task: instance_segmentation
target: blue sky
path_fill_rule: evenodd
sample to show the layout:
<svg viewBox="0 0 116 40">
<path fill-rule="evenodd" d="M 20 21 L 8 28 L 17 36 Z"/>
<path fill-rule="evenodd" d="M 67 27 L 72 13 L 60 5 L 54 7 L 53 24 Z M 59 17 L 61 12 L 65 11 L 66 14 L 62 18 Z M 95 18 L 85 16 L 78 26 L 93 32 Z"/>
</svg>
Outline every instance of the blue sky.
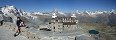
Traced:
<svg viewBox="0 0 116 40">
<path fill-rule="evenodd" d="M 20 9 L 30 12 L 38 12 L 36 11 L 45 12 L 49 12 L 56 8 L 60 11 L 65 12 L 69 12 L 78 10 L 83 11 L 87 10 L 91 11 L 102 10 L 107 10 L 116 9 L 116 0 L 0 0 L 0 6 L 11 5 L 12 5 L 18 8 L 19 9 Z"/>
</svg>

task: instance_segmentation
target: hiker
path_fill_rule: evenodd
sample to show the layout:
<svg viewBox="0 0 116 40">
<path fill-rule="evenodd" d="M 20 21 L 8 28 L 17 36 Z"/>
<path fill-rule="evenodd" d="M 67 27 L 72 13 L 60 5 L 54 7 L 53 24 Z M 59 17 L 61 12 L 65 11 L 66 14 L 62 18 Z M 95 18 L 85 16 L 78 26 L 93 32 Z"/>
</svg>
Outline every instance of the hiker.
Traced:
<svg viewBox="0 0 116 40">
<path fill-rule="evenodd" d="M 24 27 L 25 26 L 24 22 L 19 18 L 21 17 L 17 17 L 17 19 L 16 24 L 18 29 L 17 30 L 14 36 L 18 36 L 21 32 L 21 27 Z"/>
<path fill-rule="evenodd" d="M 0 21 L 1 25 L 0 26 L 4 25 L 3 24 L 3 21 L 5 20 L 2 20 Z"/>
</svg>

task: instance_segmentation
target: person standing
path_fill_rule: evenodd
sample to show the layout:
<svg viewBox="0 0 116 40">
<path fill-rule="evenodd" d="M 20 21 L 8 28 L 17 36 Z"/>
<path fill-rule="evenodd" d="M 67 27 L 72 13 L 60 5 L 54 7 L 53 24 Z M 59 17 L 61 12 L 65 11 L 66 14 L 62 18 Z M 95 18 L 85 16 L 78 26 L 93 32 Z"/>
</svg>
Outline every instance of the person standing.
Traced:
<svg viewBox="0 0 116 40">
<path fill-rule="evenodd" d="M 3 21 L 5 20 L 2 20 L 0 21 L 1 25 L 0 26 L 4 25 L 3 24 Z"/>
<path fill-rule="evenodd" d="M 21 17 L 17 17 L 16 26 L 17 24 L 17 29 L 15 34 L 14 35 L 15 37 L 19 35 L 21 32 L 21 27 L 24 27 L 25 26 L 24 22 L 19 18 Z"/>
<path fill-rule="evenodd" d="M 3 14 L 0 14 L 0 26 L 2 26 L 4 21 Z"/>
</svg>

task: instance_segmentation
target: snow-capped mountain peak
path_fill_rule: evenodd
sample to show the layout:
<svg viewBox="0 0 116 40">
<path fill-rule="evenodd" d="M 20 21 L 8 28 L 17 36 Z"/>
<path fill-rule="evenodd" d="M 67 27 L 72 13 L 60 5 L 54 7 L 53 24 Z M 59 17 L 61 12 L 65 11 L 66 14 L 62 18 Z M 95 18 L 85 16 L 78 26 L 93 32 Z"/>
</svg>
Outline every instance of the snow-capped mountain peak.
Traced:
<svg viewBox="0 0 116 40">
<path fill-rule="evenodd" d="M 23 11 L 21 9 L 17 9 L 17 8 L 11 5 L 12 6 L 9 5 L 5 5 L 7 6 L 4 6 L 0 8 L 1 10 L 4 14 L 9 14 L 7 15 L 12 14 L 16 16 L 22 16 L 23 15 Z"/>
<path fill-rule="evenodd" d="M 2 12 L 7 13 L 11 13 L 17 11 L 15 7 L 13 6 L 5 5 L 7 6 L 2 7 L 1 10 Z"/>
</svg>

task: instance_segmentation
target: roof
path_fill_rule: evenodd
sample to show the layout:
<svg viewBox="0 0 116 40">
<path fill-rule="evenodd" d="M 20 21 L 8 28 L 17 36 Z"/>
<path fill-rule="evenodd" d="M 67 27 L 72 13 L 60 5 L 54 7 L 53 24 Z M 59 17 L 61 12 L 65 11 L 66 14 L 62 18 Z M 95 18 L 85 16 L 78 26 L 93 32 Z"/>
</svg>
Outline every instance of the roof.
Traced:
<svg viewBox="0 0 116 40">
<path fill-rule="evenodd" d="M 71 17 L 59 17 L 59 16 L 55 18 L 51 18 L 54 20 L 65 20 L 63 19 L 67 20 L 71 20 L 69 19 L 74 20 L 77 18 Z"/>
</svg>

